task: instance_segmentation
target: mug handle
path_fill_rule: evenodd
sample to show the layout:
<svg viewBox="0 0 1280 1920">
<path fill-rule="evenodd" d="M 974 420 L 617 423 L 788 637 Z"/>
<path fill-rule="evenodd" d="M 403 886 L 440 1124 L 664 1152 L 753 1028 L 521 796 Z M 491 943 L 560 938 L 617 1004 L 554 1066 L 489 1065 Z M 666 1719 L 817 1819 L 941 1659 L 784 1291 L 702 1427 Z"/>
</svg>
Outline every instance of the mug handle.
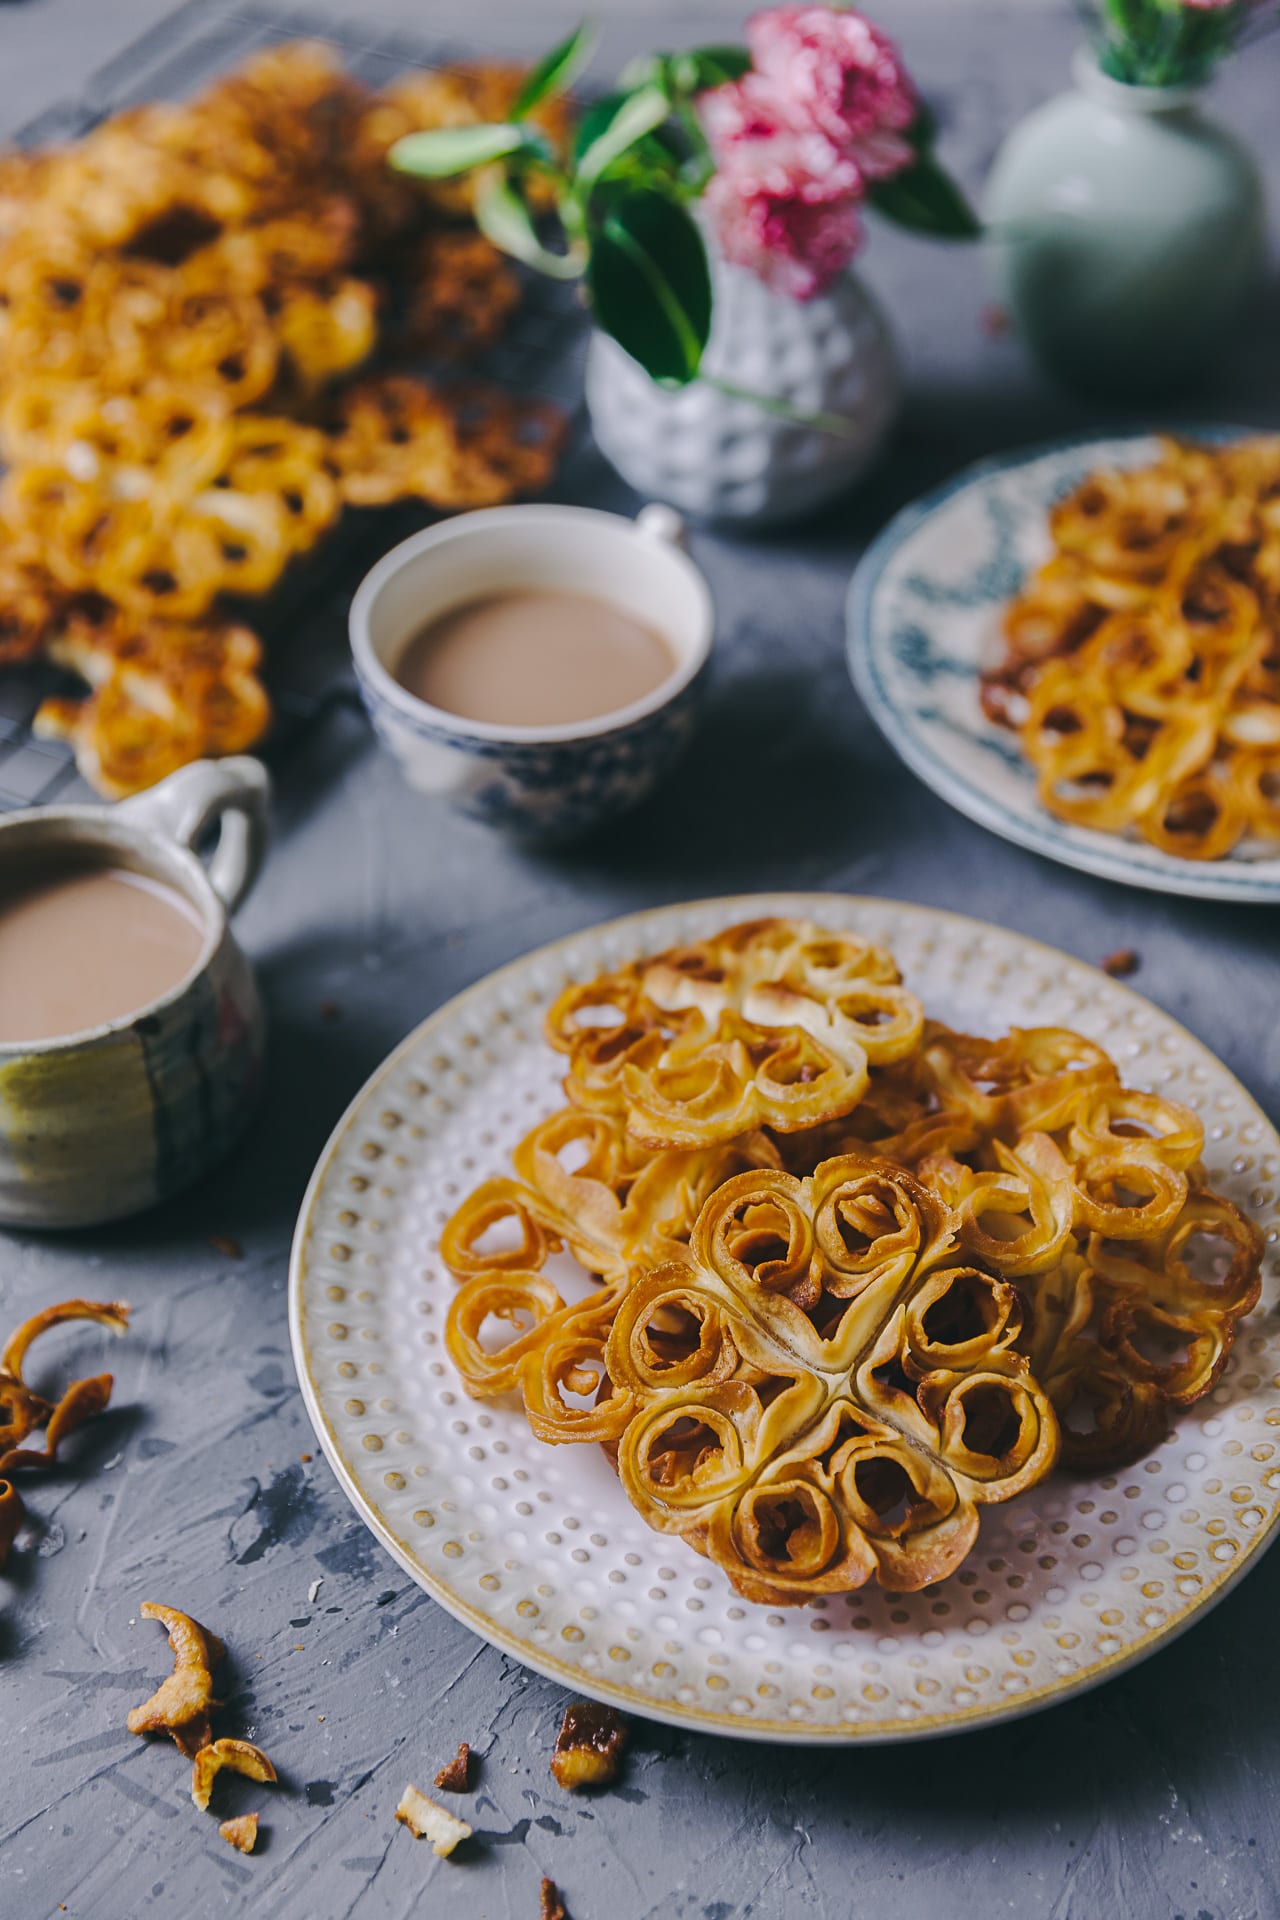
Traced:
<svg viewBox="0 0 1280 1920">
<path fill-rule="evenodd" d="M 219 839 L 207 864 L 209 881 L 229 914 L 234 912 L 256 880 L 266 851 L 271 783 L 265 767 L 251 756 L 236 756 L 218 761 L 205 760 L 183 767 L 149 790 L 118 803 L 116 813 L 135 824 L 160 833 L 194 852 L 202 834 L 215 823 L 220 823 Z"/>
<path fill-rule="evenodd" d="M 651 540 L 674 547 L 683 552 L 687 550 L 687 528 L 682 516 L 668 505 L 654 502 L 643 507 L 637 515 L 634 524 L 637 532 Z"/>
</svg>

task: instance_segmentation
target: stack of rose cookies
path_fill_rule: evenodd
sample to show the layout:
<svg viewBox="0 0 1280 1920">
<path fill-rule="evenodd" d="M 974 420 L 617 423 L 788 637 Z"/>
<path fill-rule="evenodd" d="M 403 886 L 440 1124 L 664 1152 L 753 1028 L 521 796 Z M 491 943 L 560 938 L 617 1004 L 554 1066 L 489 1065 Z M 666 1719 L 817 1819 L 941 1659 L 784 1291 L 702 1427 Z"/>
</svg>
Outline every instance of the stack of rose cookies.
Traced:
<svg viewBox="0 0 1280 1920">
<path fill-rule="evenodd" d="M 355 80 L 322 42 L 290 42 L 264 50 L 191 101 L 131 107 L 66 146 L 0 154 L 0 671 L 42 655 L 84 681 L 84 697 L 49 697 L 37 713 L 37 732 L 71 740 L 83 775 L 109 798 L 146 787 L 189 760 L 253 747 L 272 719 L 248 607 L 332 533 L 344 512 L 418 499 L 441 511 L 489 506 L 546 484 L 564 435 L 560 414 L 534 398 L 439 376 L 500 337 L 520 299 L 514 272 L 473 224 L 470 185 L 417 183 L 390 171 L 386 156 L 399 137 L 422 128 L 504 118 L 525 78 L 518 69 L 488 67 L 407 73 L 376 93 Z M 565 136 L 564 105 L 551 101 L 534 115 L 551 144 Z"/>
<path fill-rule="evenodd" d="M 1104 1049 L 1066 1028 L 1015 1028 L 997 1039 L 966 1036 L 929 1019 L 886 949 L 802 921 L 753 921 L 564 991 L 547 1016 L 548 1040 L 567 1060 L 566 1107 L 539 1123 L 514 1151 L 514 1177 L 485 1181 L 447 1223 L 440 1250 L 461 1285 L 449 1311 L 448 1350 L 474 1397 L 520 1396 L 533 1433 L 548 1443 L 602 1443 L 637 1511 L 723 1566 L 740 1594 L 771 1606 L 857 1588 L 874 1576 L 888 1589 L 917 1590 L 956 1570 L 976 1542 L 981 1507 L 1021 1495 L 1056 1467 L 1109 1469 L 1155 1444 L 1175 1411 L 1206 1395 L 1226 1363 L 1237 1322 L 1259 1299 L 1261 1247 L 1255 1228 L 1206 1182 L 1201 1122 L 1173 1099 L 1127 1088 Z M 567 1299 L 546 1269 L 564 1251 L 583 1271 Z"/>
</svg>

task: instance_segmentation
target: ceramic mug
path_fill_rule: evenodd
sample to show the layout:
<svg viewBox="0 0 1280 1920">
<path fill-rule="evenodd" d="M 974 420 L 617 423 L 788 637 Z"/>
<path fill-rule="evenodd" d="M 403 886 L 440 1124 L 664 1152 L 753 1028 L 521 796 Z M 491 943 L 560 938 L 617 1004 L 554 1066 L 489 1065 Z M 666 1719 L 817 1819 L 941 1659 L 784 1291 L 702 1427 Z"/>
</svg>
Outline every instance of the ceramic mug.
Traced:
<svg viewBox="0 0 1280 1920">
<path fill-rule="evenodd" d="M 0 819 L 0 887 L 7 869 L 31 875 L 46 854 L 125 868 L 170 886 L 195 910 L 205 931 L 200 953 L 188 975 L 167 994 L 127 1016 L 66 1037 L 0 1045 L 0 1224 L 59 1229 L 92 1225 L 136 1212 L 191 1183 L 229 1147 L 248 1116 L 261 1077 L 263 1013 L 250 967 L 227 922 L 258 874 L 265 848 L 270 781 L 260 762 L 244 757 L 189 765 L 149 791 L 116 805 L 46 806 Z M 219 838 L 206 868 L 195 851 L 198 841 L 219 822 Z"/>
<path fill-rule="evenodd" d="M 641 800 L 689 741 L 700 710 L 713 636 L 714 612 L 708 583 L 682 548 L 683 522 L 669 508 L 649 506 L 633 521 L 598 510 L 535 503 L 484 510 L 459 516 L 411 537 L 385 555 L 364 580 L 351 603 L 350 632 L 356 675 L 373 725 L 413 788 L 447 798 L 469 816 L 536 838 L 561 838 L 584 830 Z M 573 591 L 611 603 L 659 630 L 671 647 L 676 664 L 656 690 L 604 716 L 556 725 L 516 726 L 465 719 L 427 704 L 398 683 L 394 672 L 409 641 L 428 621 L 471 599 L 521 589 Z"/>
</svg>

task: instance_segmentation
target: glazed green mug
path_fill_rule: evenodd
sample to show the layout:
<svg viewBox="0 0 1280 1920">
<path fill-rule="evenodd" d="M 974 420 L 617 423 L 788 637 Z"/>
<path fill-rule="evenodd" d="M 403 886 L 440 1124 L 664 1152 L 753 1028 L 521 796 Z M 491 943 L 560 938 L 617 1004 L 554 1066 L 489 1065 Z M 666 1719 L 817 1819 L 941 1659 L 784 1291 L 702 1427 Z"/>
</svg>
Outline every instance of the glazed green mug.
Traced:
<svg viewBox="0 0 1280 1920">
<path fill-rule="evenodd" d="M 57 1038 L 0 1043 L 0 1225 L 29 1228 L 82 1228 L 134 1213 L 191 1184 L 229 1148 L 251 1111 L 261 1076 L 264 1025 L 261 1004 L 248 962 L 234 938 L 228 921 L 256 878 L 265 852 L 270 785 L 266 771 L 255 759 L 239 757 L 185 767 L 149 791 L 115 805 L 46 806 L 0 819 L 0 887 L 56 871 L 58 864 L 123 869 L 174 890 L 200 923 L 200 951 L 185 976 L 167 993 L 123 1017 Z M 197 851 L 217 828 L 217 839 L 206 865 Z"/>
</svg>

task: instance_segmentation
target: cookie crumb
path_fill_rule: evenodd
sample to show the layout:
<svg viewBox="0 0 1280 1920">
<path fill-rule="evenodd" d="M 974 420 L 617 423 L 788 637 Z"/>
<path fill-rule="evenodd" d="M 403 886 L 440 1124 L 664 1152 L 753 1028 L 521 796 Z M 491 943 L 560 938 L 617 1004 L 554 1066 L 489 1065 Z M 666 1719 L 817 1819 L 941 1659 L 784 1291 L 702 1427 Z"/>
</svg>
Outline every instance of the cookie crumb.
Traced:
<svg viewBox="0 0 1280 1920">
<path fill-rule="evenodd" d="M 1129 977 L 1139 969 L 1140 961 L 1137 951 L 1131 948 L 1123 948 L 1114 951 L 1103 958 L 1100 964 L 1102 971 L 1115 978 Z"/>
<path fill-rule="evenodd" d="M 239 1739 L 221 1738 L 200 1749 L 194 1756 L 191 1792 L 193 1802 L 201 1812 L 208 1808 L 217 1774 L 225 1768 L 258 1782 L 276 1783 L 276 1770 L 267 1756 L 253 1744 Z"/>
<path fill-rule="evenodd" d="M 257 1842 L 259 1816 L 255 1812 L 228 1819 L 220 1823 L 218 1831 L 224 1840 L 242 1853 L 248 1854 L 253 1852 Z"/>
<path fill-rule="evenodd" d="M 461 1742 L 458 1748 L 456 1756 L 435 1775 L 435 1784 L 438 1789 L 465 1794 L 469 1789 L 470 1757 L 471 1751 L 468 1742 Z"/>
<path fill-rule="evenodd" d="M 396 1810 L 396 1820 L 407 1825 L 416 1838 L 430 1840 L 434 1852 L 441 1857 L 447 1857 L 461 1841 L 471 1837 L 472 1828 L 423 1794 L 414 1785 L 408 1785 Z"/>
<path fill-rule="evenodd" d="M 573 1702 L 566 1708 L 550 1764 L 550 1770 L 558 1785 L 568 1790 L 611 1784 L 616 1777 L 621 1757 L 629 1736 L 628 1724 L 614 1709 L 595 1702 Z"/>
</svg>

